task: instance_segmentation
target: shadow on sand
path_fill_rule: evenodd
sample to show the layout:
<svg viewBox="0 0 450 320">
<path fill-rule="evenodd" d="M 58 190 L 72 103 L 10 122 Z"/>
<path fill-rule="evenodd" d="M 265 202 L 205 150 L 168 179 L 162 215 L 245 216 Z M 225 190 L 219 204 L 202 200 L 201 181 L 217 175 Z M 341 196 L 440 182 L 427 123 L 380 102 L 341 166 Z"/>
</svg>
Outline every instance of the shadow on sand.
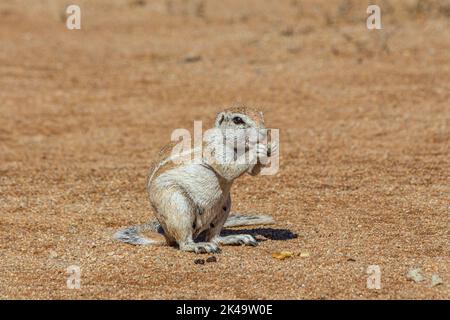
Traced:
<svg viewBox="0 0 450 320">
<path fill-rule="evenodd" d="M 222 230 L 221 235 L 222 236 L 234 235 L 239 234 L 249 234 L 255 237 L 255 236 L 259 235 L 271 240 L 285 240 L 294 239 L 298 237 L 298 235 L 286 229 L 262 228 L 258 228 L 254 229 L 226 229 Z"/>
</svg>

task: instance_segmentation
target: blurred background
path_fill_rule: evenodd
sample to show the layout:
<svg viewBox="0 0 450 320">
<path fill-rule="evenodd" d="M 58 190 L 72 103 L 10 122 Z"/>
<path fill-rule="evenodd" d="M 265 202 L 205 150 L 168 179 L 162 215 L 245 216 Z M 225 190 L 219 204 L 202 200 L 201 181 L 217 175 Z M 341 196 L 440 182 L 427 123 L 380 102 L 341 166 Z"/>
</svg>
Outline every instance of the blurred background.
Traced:
<svg viewBox="0 0 450 320">
<path fill-rule="evenodd" d="M 107 0 L 86 1 L 2 0 L 0 6 L 0 298 L 10 298 L 322 298 L 449 298 L 444 286 L 411 283 L 404 275 L 410 267 L 420 266 L 427 275 L 448 276 L 447 197 L 449 193 L 450 53 L 450 1 L 412 0 L 397 1 L 313 0 Z M 268 240 L 256 249 L 226 247 L 217 264 L 203 267 L 204 281 L 198 282 L 199 267 L 192 263 L 193 257 L 168 248 L 134 248 L 111 242 L 111 235 L 117 228 L 147 221 L 152 217 L 145 192 L 146 175 L 152 158 L 167 143 L 174 128 L 193 128 L 193 120 L 203 120 L 206 129 L 220 109 L 241 103 L 264 110 L 268 127 L 280 129 L 280 171 L 276 176 L 241 179 L 233 188 L 234 209 L 243 212 L 272 214 L 277 221 L 276 228 L 298 234 L 297 238 L 286 241 Z M 65 268 L 72 263 L 82 268 L 82 290 L 67 290 Z M 375 264 L 382 266 L 382 290 L 366 289 L 366 267 Z M 66 29 L 66 6 L 77 3 L 81 9 L 81 30 Z M 376 3 L 381 9 L 382 30 L 367 30 L 367 5 Z M 309 258 L 275 262 L 270 253 L 281 249 L 309 253 Z"/>
</svg>

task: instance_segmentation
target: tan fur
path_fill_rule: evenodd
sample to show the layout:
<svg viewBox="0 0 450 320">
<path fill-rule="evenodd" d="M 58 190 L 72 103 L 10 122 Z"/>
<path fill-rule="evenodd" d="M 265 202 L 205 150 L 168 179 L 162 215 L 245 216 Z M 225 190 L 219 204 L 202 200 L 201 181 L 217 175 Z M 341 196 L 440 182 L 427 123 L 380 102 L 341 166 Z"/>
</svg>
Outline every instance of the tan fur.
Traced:
<svg viewBox="0 0 450 320">
<path fill-rule="evenodd" d="M 175 245 L 184 251 L 192 251 L 197 253 L 210 252 L 219 252 L 219 244 L 240 244 L 257 245 L 256 239 L 249 235 L 238 235 L 221 237 L 220 233 L 229 215 L 231 206 L 230 191 L 233 181 L 245 173 L 256 174 L 261 166 L 261 163 L 237 163 L 230 158 L 223 162 L 214 161 L 215 156 L 228 152 L 223 149 L 223 136 L 213 134 L 202 143 L 204 152 L 199 163 L 174 163 L 174 158 L 172 151 L 177 143 L 171 143 L 162 149 L 151 167 L 147 187 L 150 201 L 159 225 L 163 230 L 164 237 L 169 245 Z M 226 109 L 217 115 L 215 125 L 217 132 L 229 134 L 228 129 L 239 129 L 244 128 L 265 129 L 263 115 L 260 111 L 243 107 Z M 237 225 L 240 219 L 244 224 L 267 223 L 273 222 L 270 217 L 252 217 L 252 222 L 248 223 L 242 215 L 233 219 L 233 225 Z M 133 233 L 140 228 L 135 228 L 116 233 L 116 239 L 131 243 L 136 242 L 123 240 L 132 233 L 133 237 L 139 237 Z M 233 137 L 240 137 L 242 130 L 231 130 Z M 200 235 L 204 235 L 204 242 L 197 242 L 193 241 Z M 196 150 L 190 149 L 186 154 L 193 157 Z M 143 244 L 144 240 L 138 239 L 137 244 Z"/>
</svg>

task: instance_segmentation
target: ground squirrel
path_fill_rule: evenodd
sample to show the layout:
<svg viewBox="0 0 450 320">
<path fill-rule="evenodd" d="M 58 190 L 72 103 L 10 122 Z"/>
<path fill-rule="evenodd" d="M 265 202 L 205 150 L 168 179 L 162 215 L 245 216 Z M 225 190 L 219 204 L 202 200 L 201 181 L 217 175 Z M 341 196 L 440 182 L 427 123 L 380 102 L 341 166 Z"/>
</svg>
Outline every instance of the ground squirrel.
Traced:
<svg viewBox="0 0 450 320">
<path fill-rule="evenodd" d="M 206 132 L 201 146 L 200 161 L 194 162 L 179 161 L 181 157 L 190 158 L 198 151 L 198 147 L 191 147 L 186 151 L 174 154 L 174 142 L 163 148 L 150 170 L 147 186 L 149 198 L 157 219 L 148 223 L 123 229 L 115 233 L 114 238 L 127 243 L 144 245 L 158 243 L 140 235 L 141 232 L 148 230 L 163 234 L 168 245 L 177 246 L 180 250 L 198 253 L 220 253 L 219 245 L 238 245 L 242 244 L 256 246 L 257 242 L 253 236 L 244 234 L 224 236 L 219 235 L 223 227 L 274 223 L 272 217 L 265 215 L 250 215 L 230 214 L 231 201 L 230 189 L 234 180 L 245 173 L 256 175 L 268 162 L 267 160 L 278 148 L 276 143 L 258 143 L 262 140 L 267 141 L 267 133 L 262 112 L 244 107 L 227 109 L 217 114 L 214 127 Z M 250 132 L 256 133 L 256 140 L 251 138 Z M 249 154 L 256 155 L 253 160 Z M 239 150 L 244 150 L 238 156 Z"/>
</svg>

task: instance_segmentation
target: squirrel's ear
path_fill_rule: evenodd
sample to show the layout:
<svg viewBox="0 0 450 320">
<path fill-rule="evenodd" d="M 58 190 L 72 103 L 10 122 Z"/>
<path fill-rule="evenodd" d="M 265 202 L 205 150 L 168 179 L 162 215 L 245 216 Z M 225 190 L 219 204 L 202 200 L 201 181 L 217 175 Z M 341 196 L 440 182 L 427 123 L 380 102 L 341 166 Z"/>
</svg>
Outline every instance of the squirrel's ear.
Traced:
<svg viewBox="0 0 450 320">
<path fill-rule="evenodd" d="M 220 112 L 219 114 L 218 112 L 215 123 L 215 127 L 220 127 L 220 126 L 225 118 L 225 114 L 224 112 Z"/>
</svg>

